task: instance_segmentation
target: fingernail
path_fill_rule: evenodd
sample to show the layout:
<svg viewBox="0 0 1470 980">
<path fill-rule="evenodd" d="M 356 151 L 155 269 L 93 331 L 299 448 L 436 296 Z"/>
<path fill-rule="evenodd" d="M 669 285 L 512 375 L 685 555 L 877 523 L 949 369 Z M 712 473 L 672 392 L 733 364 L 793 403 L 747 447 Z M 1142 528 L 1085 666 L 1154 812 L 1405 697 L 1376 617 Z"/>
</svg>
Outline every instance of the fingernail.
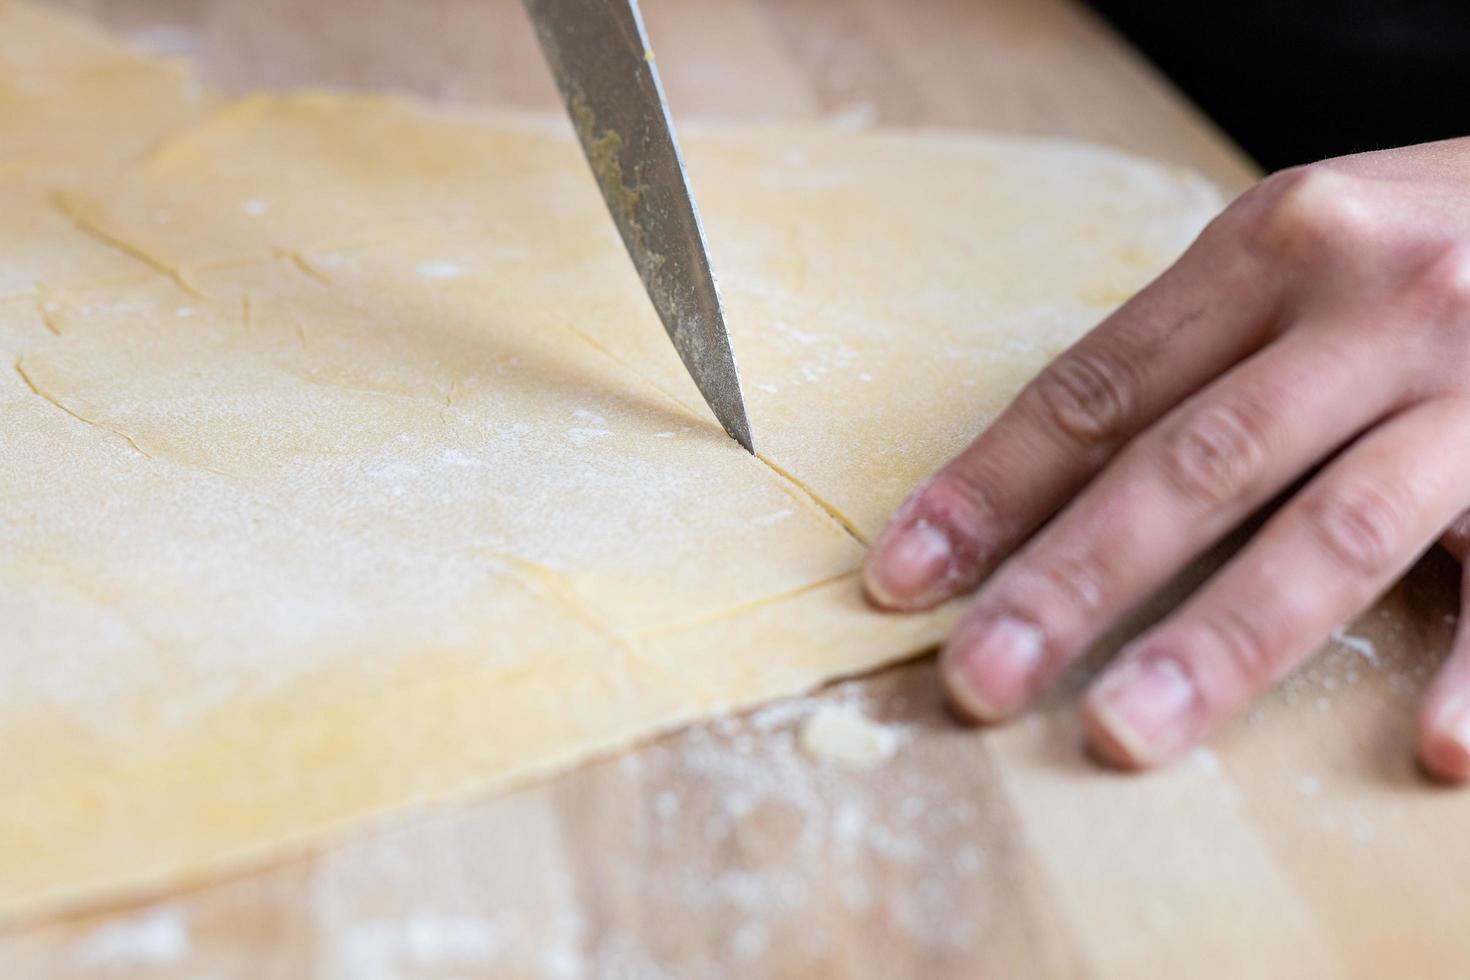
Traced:
<svg viewBox="0 0 1470 980">
<path fill-rule="evenodd" d="M 1196 689 L 1190 675 L 1171 657 L 1132 662 L 1104 681 L 1092 701 L 1097 719 L 1112 738 L 1124 749 L 1135 763 L 1161 761 L 1185 746 L 1193 733 L 1192 718 L 1196 701 Z"/>
<path fill-rule="evenodd" d="M 1045 644 L 1044 634 L 1036 625 L 1013 617 L 1004 616 L 990 622 L 961 630 L 946 650 L 946 687 L 957 709 L 982 721 L 998 721 L 1013 714 L 1022 707 L 1035 689 L 1035 677 L 1042 664 Z"/>
<path fill-rule="evenodd" d="M 882 543 L 866 563 L 866 582 L 870 595 L 882 605 L 909 603 L 922 598 L 939 586 L 949 572 L 954 558 L 953 549 L 948 535 L 938 527 L 921 519 Z"/>
</svg>

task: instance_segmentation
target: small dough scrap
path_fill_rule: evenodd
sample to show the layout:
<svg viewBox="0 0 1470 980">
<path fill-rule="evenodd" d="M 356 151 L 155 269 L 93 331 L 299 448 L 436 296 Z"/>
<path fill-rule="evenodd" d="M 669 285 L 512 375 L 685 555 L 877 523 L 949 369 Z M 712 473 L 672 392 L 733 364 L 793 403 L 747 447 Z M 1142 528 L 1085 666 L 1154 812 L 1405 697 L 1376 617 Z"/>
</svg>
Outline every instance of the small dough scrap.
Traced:
<svg viewBox="0 0 1470 980">
<path fill-rule="evenodd" d="M 825 704 L 803 723 L 800 735 L 800 744 L 809 755 L 818 760 L 851 770 L 871 770 L 883 765 L 896 754 L 899 744 L 899 733 L 895 728 L 873 721 L 856 706 Z"/>
</svg>

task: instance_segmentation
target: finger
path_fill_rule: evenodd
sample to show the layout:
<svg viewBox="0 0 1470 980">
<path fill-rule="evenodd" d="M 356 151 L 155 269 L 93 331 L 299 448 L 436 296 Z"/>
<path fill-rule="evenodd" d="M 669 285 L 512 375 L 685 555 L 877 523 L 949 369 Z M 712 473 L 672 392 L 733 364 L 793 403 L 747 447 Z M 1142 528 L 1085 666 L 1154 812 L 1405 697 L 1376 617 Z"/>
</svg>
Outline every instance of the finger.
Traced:
<svg viewBox="0 0 1470 980">
<path fill-rule="evenodd" d="M 1218 540 L 1315 463 L 1397 406 L 1405 387 L 1401 373 L 1382 370 L 1386 333 L 1334 336 L 1330 345 L 1311 326 L 1302 326 L 1250 358 L 1137 439 L 1085 492 L 987 582 L 942 657 L 941 671 L 951 702 L 964 714 L 991 722 L 1015 713 L 1118 618 L 1161 587 L 1187 561 Z"/>
<path fill-rule="evenodd" d="M 991 566 L 1031 533 L 1080 488 L 1128 438 L 1266 341 L 1279 293 L 1274 272 L 1251 251 L 1236 245 L 1226 213 L 1202 235 L 1176 264 L 1045 369 L 973 443 L 910 497 L 876 540 L 864 568 L 867 595 L 879 606 L 903 609 L 926 608 L 972 588 Z"/>
<path fill-rule="evenodd" d="M 1418 752 L 1421 763 L 1434 776 L 1449 782 L 1470 781 L 1470 575 L 1462 576 L 1461 615 L 1451 651 L 1426 697 L 1420 715 L 1418 729 Z M 1463 514 L 1456 523 L 1466 522 Z"/>
<path fill-rule="evenodd" d="M 1470 557 L 1470 510 L 1460 514 L 1441 537 L 1440 543 L 1450 554 L 1463 563 Z"/>
<path fill-rule="evenodd" d="M 1465 614 L 1462 602 L 1462 615 L 1451 653 L 1440 671 L 1422 709 L 1418 729 L 1418 753 L 1422 764 L 1432 775 L 1449 782 L 1464 782 L 1470 779 L 1470 615 Z"/>
<path fill-rule="evenodd" d="M 1429 545 L 1465 504 L 1465 487 L 1470 478 L 1470 455 L 1459 450 L 1470 440 L 1470 401 L 1443 399 L 1414 407 L 1377 428 L 1344 453 L 1270 521 L 1248 547 L 1174 615 L 1132 645 L 1090 690 L 1083 709 L 1091 743 L 1104 760 L 1123 767 L 1145 767 L 1174 757 L 1237 712 L 1311 652 L 1333 628 L 1361 611 Z"/>
</svg>

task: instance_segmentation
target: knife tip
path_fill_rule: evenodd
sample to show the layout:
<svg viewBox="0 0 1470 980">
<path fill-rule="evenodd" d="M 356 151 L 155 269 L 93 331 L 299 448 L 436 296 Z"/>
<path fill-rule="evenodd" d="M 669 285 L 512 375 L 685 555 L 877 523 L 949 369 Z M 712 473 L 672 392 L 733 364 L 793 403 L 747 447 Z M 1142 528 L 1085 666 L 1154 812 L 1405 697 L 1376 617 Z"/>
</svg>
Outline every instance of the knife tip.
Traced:
<svg viewBox="0 0 1470 980">
<path fill-rule="evenodd" d="M 707 405 L 724 431 L 753 456 L 757 454 L 738 370 L 726 334 L 722 332 L 719 357 L 695 360 L 691 373 Z"/>
<path fill-rule="evenodd" d="M 719 420 L 728 435 L 753 456 L 757 456 L 748 418 L 743 405 L 728 412 L 721 412 Z"/>
<path fill-rule="evenodd" d="M 747 427 L 745 430 L 730 433 L 742 447 L 753 456 L 757 456 L 752 437 Z"/>
</svg>

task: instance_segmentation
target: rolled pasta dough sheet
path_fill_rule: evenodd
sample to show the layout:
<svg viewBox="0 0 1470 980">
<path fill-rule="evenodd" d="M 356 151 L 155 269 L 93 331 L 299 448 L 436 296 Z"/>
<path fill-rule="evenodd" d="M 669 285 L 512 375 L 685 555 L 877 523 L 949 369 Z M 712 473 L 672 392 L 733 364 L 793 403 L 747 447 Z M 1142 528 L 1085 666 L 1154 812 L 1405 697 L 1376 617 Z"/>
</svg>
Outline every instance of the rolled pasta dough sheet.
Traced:
<svg viewBox="0 0 1470 980">
<path fill-rule="evenodd" d="M 816 128 L 689 129 L 688 155 L 721 276 L 761 457 L 747 456 L 708 416 L 651 313 L 563 123 L 453 112 L 384 97 L 267 93 L 216 106 L 175 67 L 136 56 L 59 17 L 0 1 L 0 104 L 39 71 L 27 51 L 44 51 L 51 112 L 0 113 L 0 550 L 0 916 L 11 917 L 145 887 L 167 886 L 270 854 L 383 810 L 509 785 L 710 714 L 777 697 L 917 653 L 940 639 L 956 610 L 899 618 L 868 610 L 856 581 L 864 546 L 908 488 L 970 439 L 1040 366 L 1173 259 L 1219 205 L 1199 179 L 1098 148 L 939 134 L 840 134 Z"/>
</svg>

